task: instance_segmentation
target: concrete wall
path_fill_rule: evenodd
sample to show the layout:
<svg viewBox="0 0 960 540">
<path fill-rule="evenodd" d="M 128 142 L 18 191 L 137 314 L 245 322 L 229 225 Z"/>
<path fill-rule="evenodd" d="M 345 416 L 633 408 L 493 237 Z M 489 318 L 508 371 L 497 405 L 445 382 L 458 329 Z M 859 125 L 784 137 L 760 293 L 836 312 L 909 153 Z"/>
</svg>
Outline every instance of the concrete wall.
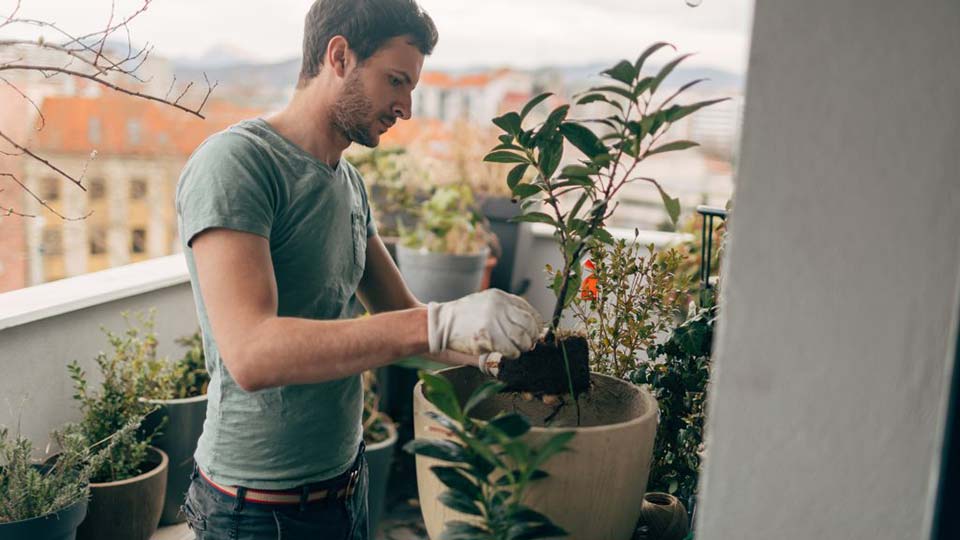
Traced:
<svg viewBox="0 0 960 540">
<path fill-rule="evenodd" d="M 174 343 L 175 338 L 193 333 L 197 326 L 194 303 L 184 263 L 175 261 L 183 256 L 174 256 L 51 283 L 0 295 L 0 423 L 15 432 L 19 421 L 23 434 L 33 440 L 35 448 L 41 451 L 48 441 L 50 431 L 79 418 L 72 396 L 74 391 L 65 365 L 76 359 L 87 372 L 92 383 L 101 381 L 93 359 L 99 351 L 109 352 L 109 344 L 100 329 L 101 324 L 118 333 L 125 328 L 121 312 L 157 308 L 156 329 L 159 340 L 159 355 L 173 358 L 182 355 L 182 348 Z M 57 306 L 55 301 L 58 297 L 74 307 Z M 115 287 L 122 287 L 127 292 L 119 292 Z M 40 317 L 31 316 L 31 310 Z"/>
<path fill-rule="evenodd" d="M 757 3 L 750 59 L 742 149 L 727 256 L 721 326 L 718 334 L 715 378 L 709 403 L 706 457 L 697 540 L 803 539 L 898 540 L 926 538 L 954 343 L 960 267 L 960 4 L 953 0 L 906 2 L 900 0 L 762 0 Z"/>
</svg>

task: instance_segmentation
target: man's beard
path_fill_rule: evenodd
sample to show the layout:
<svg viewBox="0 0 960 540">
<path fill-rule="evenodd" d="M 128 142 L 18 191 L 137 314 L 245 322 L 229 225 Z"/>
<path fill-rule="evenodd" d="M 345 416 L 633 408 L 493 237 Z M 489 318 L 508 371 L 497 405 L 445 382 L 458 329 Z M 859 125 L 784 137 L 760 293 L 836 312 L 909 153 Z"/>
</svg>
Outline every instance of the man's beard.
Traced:
<svg viewBox="0 0 960 540">
<path fill-rule="evenodd" d="M 332 114 L 332 125 L 350 141 L 372 148 L 376 146 L 378 142 L 371 133 L 370 127 L 373 105 L 370 99 L 365 95 L 360 77 L 360 69 L 354 69 L 346 80 L 343 93 L 334 104 Z"/>
</svg>

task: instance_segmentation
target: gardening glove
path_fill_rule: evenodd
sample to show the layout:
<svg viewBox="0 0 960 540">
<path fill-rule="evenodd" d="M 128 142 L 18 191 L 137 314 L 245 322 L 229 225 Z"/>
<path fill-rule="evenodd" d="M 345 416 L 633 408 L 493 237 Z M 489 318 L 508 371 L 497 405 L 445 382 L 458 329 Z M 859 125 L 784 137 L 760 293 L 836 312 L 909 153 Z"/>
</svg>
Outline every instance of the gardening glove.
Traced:
<svg viewBox="0 0 960 540">
<path fill-rule="evenodd" d="M 479 370 L 484 374 L 492 378 L 497 378 L 500 368 L 500 363 L 503 357 L 500 353 L 494 352 L 480 355 L 479 362 Z"/>
<path fill-rule="evenodd" d="M 428 339 L 431 354 L 447 349 L 475 356 L 496 352 L 507 358 L 515 358 L 532 348 L 538 339 L 542 325 L 539 314 L 526 300 L 497 289 L 490 289 L 452 301 L 443 303 L 432 302 L 428 304 Z"/>
</svg>

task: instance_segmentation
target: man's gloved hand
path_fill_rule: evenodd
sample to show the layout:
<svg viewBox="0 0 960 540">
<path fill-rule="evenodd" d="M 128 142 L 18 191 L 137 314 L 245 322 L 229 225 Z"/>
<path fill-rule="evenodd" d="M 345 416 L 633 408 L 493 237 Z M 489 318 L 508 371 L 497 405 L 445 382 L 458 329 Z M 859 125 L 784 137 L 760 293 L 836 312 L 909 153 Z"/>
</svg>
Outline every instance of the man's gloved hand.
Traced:
<svg viewBox="0 0 960 540">
<path fill-rule="evenodd" d="M 431 354 L 447 349 L 476 356 L 494 352 L 499 353 L 508 358 L 515 358 L 532 348 L 539 337 L 542 325 L 539 314 L 526 300 L 497 289 L 490 289 L 449 302 L 428 304 L 428 339 Z"/>
</svg>

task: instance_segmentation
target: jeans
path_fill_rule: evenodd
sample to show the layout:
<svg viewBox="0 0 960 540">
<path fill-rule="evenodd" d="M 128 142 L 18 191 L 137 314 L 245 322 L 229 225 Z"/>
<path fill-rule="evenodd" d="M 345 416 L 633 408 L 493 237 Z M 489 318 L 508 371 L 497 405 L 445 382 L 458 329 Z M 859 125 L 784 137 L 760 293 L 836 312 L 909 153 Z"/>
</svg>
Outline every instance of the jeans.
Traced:
<svg viewBox="0 0 960 540">
<path fill-rule="evenodd" d="M 195 469 L 183 509 L 190 527 L 197 540 L 368 540 L 368 468 L 362 446 L 357 461 L 345 475 L 359 467 L 360 471 L 356 488 L 350 497 L 312 501 L 301 504 L 272 505 L 242 501 L 217 490 L 200 477 Z M 316 485 L 322 487 L 328 482 L 322 482 Z"/>
</svg>

